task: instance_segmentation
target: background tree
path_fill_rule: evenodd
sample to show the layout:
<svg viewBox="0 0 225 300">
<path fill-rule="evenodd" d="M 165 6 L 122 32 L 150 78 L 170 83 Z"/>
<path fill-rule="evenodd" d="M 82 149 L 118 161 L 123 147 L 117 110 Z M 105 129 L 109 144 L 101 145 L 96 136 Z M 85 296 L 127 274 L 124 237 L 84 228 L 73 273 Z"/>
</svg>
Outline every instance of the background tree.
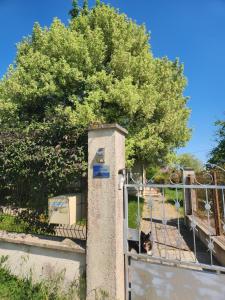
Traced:
<svg viewBox="0 0 225 300">
<path fill-rule="evenodd" d="M 197 157 L 192 154 L 186 153 L 185 153 L 177 156 L 176 162 L 183 168 L 191 168 L 196 172 L 201 172 L 203 169 L 203 164 Z"/>
<path fill-rule="evenodd" d="M 86 128 L 94 122 L 107 123 L 117 122 L 128 130 L 129 134 L 126 143 L 127 165 L 131 165 L 136 160 L 149 164 L 163 163 L 171 152 L 178 147 L 183 146 L 190 136 L 190 131 L 187 127 L 187 122 L 189 115 L 189 110 L 186 105 L 187 99 L 182 95 L 187 82 L 183 74 L 183 67 L 178 60 L 171 61 L 167 58 L 154 58 L 149 44 L 149 36 L 144 26 L 139 26 L 125 15 L 106 5 L 102 5 L 92 8 L 87 15 L 81 14 L 72 19 L 68 27 L 55 18 L 50 28 L 41 28 L 38 23 L 34 25 L 32 35 L 22 40 L 18 47 L 16 59 L 0 83 L 0 123 L 2 132 L 12 131 L 19 132 L 21 136 L 29 135 L 36 131 L 45 131 L 52 143 L 52 147 L 56 147 L 57 138 L 62 141 L 64 136 L 70 136 L 68 128 L 79 128 L 80 135 L 79 140 L 85 144 L 86 136 Z M 48 127 L 54 118 L 56 123 L 64 120 L 62 129 L 54 134 L 56 141 L 53 143 Z M 86 154 L 84 147 L 81 154 L 73 153 L 74 159 L 80 161 L 80 157 L 85 160 Z M 40 164 L 46 154 L 52 152 L 46 148 L 39 152 Z M 59 172 L 57 176 L 63 176 L 63 170 L 56 165 Z M 39 143 L 44 147 L 48 146 L 47 139 Z M 9 153 L 2 150 L 1 155 L 4 162 L 4 153 Z M 23 153 L 21 157 L 29 156 L 29 152 Z M 75 145 L 69 144 L 73 151 Z M 33 154 L 32 161 L 37 158 Z M 80 141 L 77 146 L 82 146 Z M 80 174 L 84 169 L 80 168 Z"/>
<path fill-rule="evenodd" d="M 223 166 L 225 166 L 225 121 L 218 121 L 214 124 L 219 127 L 218 128 L 216 135 L 216 140 L 217 144 L 215 148 L 211 151 L 210 156 L 209 162 L 215 164 Z"/>
</svg>

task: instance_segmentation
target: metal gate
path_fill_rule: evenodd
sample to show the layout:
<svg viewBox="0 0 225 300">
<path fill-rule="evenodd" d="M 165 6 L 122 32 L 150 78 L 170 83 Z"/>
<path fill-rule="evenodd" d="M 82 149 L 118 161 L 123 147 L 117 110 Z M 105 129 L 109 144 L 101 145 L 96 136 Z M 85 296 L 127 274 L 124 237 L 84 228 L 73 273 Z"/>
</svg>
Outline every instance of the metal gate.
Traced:
<svg viewBox="0 0 225 300">
<path fill-rule="evenodd" d="M 212 176 L 207 184 L 200 183 L 195 175 L 183 177 L 181 183 L 170 178 L 168 183 L 153 183 L 153 180 L 144 184 L 136 181 L 124 184 L 124 247 L 126 276 L 125 280 L 126 292 L 126 299 L 169 299 L 199 299 L 203 296 L 207 299 L 224 299 L 225 290 L 224 286 L 225 282 L 225 207 L 224 203 L 225 195 L 225 185 L 215 183 Z"/>
</svg>

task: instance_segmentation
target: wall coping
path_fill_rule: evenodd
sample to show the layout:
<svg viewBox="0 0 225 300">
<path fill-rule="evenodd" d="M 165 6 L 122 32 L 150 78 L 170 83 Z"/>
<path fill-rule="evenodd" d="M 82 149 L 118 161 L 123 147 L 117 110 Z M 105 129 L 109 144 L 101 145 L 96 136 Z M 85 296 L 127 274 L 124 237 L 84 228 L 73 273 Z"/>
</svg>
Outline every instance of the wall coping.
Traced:
<svg viewBox="0 0 225 300">
<path fill-rule="evenodd" d="M 42 236 L 20 233 L 11 233 L 4 231 L 0 231 L 0 243 L 4 242 L 22 245 L 32 246 L 36 247 L 49 249 L 54 250 L 59 250 L 61 251 L 81 253 L 83 254 L 85 253 L 85 249 L 73 241 L 68 238 L 63 239 L 65 240 L 60 240 L 55 237 L 49 236 Z"/>
<path fill-rule="evenodd" d="M 120 132 L 125 135 L 129 134 L 128 133 L 128 131 L 124 128 L 118 124 L 117 123 L 114 123 L 110 124 L 95 124 L 91 125 L 88 129 L 88 131 L 101 130 L 115 129 L 116 130 Z"/>
</svg>

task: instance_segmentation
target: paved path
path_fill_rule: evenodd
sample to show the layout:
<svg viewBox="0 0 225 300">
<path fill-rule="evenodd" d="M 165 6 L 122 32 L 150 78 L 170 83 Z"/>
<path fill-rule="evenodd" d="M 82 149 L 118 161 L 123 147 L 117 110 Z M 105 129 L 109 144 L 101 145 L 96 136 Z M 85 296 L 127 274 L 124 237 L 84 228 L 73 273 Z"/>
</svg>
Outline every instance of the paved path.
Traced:
<svg viewBox="0 0 225 300">
<path fill-rule="evenodd" d="M 151 218 L 151 210 L 147 204 L 147 196 L 145 199 L 142 216 L 141 225 L 141 230 L 147 233 L 151 230 L 152 231 L 153 239 L 154 240 L 152 253 L 154 256 L 167 258 L 170 259 L 176 259 L 188 262 L 192 262 L 196 261 L 196 259 L 193 250 L 193 237 L 192 233 L 189 229 L 184 226 L 182 217 L 178 220 L 178 213 L 174 205 L 166 202 L 162 195 L 154 192 L 150 194 L 152 201 L 153 205 Z M 197 241 L 199 249 L 202 254 L 202 262 L 208 261 L 209 257 L 207 250 L 204 245 Z M 163 224 L 163 219 L 167 220 L 167 224 Z M 180 231 L 179 233 L 178 226 L 180 226 Z M 207 258 L 205 257 L 204 253 L 206 253 Z"/>
</svg>

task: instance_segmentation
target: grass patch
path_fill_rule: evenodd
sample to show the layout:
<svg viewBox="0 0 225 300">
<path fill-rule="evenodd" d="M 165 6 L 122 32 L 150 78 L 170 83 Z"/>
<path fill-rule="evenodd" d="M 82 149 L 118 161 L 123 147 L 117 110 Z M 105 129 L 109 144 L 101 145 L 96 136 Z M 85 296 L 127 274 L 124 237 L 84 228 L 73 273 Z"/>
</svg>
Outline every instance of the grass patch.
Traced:
<svg viewBox="0 0 225 300">
<path fill-rule="evenodd" d="M 138 207 L 138 203 L 137 196 L 129 195 L 128 198 L 128 224 L 129 228 L 137 229 L 138 228 L 137 223 Z M 144 202 L 144 198 L 140 197 L 140 217 L 142 214 Z"/>
<path fill-rule="evenodd" d="M 31 280 L 27 279 L 21 280 L 23 279 L 19 279 L 15 276 L 11 275 L 9 271 L 1 267 L 0 270 L 0 299 L 11 300 L 33 299 L 37 300 L 46 299 L 51 299 L 49 298 L 45 297 L 45 293 L 40 284 L 32 285 Z"/>
<path fill-rule="evenodd" d="M 174 206 L 175 206 L 175 200 L 179 199 L 180 206 L 179 211 L 182 216 L 184 213 L 184 198 L 183 191 L 182 189 L 178 189 L 176 193 L 176 189 L 169 188 L 165 188 L 165 193 L 166 203 L 168 203 Z"/>
<path fill-rule="evenodd" d="M 13 232 L 22 233 L 24 232 L 27 226 L 27 224 L 21 221 L 22 222 L 19 222 L 17 221 L 15 216 L 13 216 L 5 214 L 1 214 L 0 217 L 0 230 L 4 230 L 9 232 Z"/>
</svg>

